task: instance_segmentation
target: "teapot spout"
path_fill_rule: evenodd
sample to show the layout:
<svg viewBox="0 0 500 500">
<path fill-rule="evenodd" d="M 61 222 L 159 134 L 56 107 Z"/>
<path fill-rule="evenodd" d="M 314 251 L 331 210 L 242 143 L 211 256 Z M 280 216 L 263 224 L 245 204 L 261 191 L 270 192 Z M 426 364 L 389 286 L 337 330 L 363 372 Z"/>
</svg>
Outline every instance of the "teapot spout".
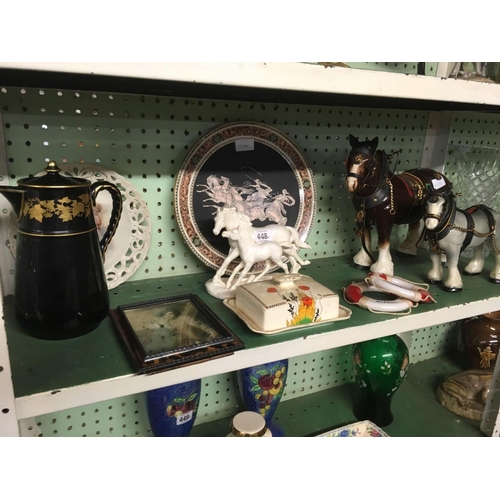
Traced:
<svg viewBox="0 0 500 500">
<path fill-rule="evenodd" d="M 18 218 L 19 218 L 24 201 L 25 190 L 23 188 L 16 186 L 0 186 L 0 193 L 9 201 L 13 208 Z"/>
</svg>

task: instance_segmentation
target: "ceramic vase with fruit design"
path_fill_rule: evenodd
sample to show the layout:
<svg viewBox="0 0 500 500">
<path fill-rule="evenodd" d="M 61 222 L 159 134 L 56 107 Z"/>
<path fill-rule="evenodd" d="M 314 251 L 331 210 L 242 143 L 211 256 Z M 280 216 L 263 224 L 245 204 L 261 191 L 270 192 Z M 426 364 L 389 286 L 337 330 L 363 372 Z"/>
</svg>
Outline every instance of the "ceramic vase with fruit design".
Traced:
<svg viewBox="0 0 500 500">
<path fill-rule="evenodd" d="M 201 390 L 201 379 L 174 385 L 150 391 L 146 394 L 148 416 L 152 432 L 155 437 L 188 437 L 194 424 L 198 408 Z"/>
<path fill-rule="evenodd" d="M 261 414 L 266 421 L 267 426 L 274 437 L 284 437 L 284 431 L 281 426 L 273 417 L 284 392 L 288 369 L 288 360 L 286 359 L 247 368 L 238 371 L 238 380 L 240 393 L 247 411 L 253 411 Z"/>
<path fill-rule="evenodd" d="M 368 420 L 381 427 L 389 425 L 393 420 L 393 414 L 391 408 L 393 396 L 402 383 L 406 376 L 409 363 L 409 356 L 408 349 L 404 341 L 397 334 L 356 344 L 352 347 L 352 362 L 357 391 L 353 414 L 361 421 Z"/>
</svg>

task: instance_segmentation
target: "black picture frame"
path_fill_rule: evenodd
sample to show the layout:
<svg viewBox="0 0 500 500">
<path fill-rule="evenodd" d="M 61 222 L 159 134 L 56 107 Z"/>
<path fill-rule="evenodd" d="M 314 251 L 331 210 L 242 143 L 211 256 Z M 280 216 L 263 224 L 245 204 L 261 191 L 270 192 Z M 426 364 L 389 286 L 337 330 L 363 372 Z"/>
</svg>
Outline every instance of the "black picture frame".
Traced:
<svg viewBox="0 0 500 500">
<path fill-rule="evenodd" d="M 168 370 L 179 366 L 197 363 L 210 359 L 229 355 L 236 351 L 244 348 L 244 344 L 197 295 L 190 294 L 176 296 L 122 305 L 108 311 L 116 331 L 128 354 L 135 371 L 139 374 L 144 374 Z"/>
</svg>

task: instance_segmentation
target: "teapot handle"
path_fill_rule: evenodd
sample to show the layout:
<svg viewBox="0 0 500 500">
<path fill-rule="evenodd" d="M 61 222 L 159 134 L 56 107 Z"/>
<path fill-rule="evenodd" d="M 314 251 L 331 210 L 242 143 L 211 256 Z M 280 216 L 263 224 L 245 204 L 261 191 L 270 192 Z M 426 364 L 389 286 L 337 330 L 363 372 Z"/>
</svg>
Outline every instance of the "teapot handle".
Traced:
<svg viewBox="0 0 500 500">
<path fill-rule="evenodd" d="M 103 259 L 104 260 L 105 253 L 110 242 L 116 232 L 122 211 L 122 196 L 120 190 L 113 184 L 107 181 L 100 181 L 93 183 L 90 187 L 91 195 L 94 203 L 95 203 L 98 193 L 102 190 L 108 191 L 112 197 L 113 207 L 110 217 L 109 223 L 106 231 L 99 243 Z"/>
</svg>

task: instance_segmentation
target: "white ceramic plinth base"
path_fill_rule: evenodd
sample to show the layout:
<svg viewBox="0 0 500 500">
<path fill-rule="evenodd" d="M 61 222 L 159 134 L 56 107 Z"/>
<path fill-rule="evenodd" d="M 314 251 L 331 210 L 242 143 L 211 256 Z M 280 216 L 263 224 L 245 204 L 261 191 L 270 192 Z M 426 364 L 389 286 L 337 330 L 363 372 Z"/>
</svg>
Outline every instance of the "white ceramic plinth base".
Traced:
<svg viewBox="0 0 500 500">
<path fill-rule="evenodd" d="M 235 290 L 231 290 L 227 288 L 224 281 L 215 281 L 210 278 L 205 284 L 206 291 L 212 296 L 219 299 L 223 300 L 227 298 L 234 297 L 236 292 Z"/>
<path fill-rule="evenodd" d="M 227 298 L 235 297 L 236 293 L 236 288 L 232 289 L 226 287 L 227 278 L 215 279 L 217 280 L 212 279 L 208 280 L 205 284 L 206 291 L 212 296 L 219 299 L 223 300 Z M 255 275 L 250 275 L 242 281 L 241 285 L 253 282 L 257 276 Z M 258 281 L 263 281 L 271 279 L 270 275 L 265 275 Z"/>
</svg>

